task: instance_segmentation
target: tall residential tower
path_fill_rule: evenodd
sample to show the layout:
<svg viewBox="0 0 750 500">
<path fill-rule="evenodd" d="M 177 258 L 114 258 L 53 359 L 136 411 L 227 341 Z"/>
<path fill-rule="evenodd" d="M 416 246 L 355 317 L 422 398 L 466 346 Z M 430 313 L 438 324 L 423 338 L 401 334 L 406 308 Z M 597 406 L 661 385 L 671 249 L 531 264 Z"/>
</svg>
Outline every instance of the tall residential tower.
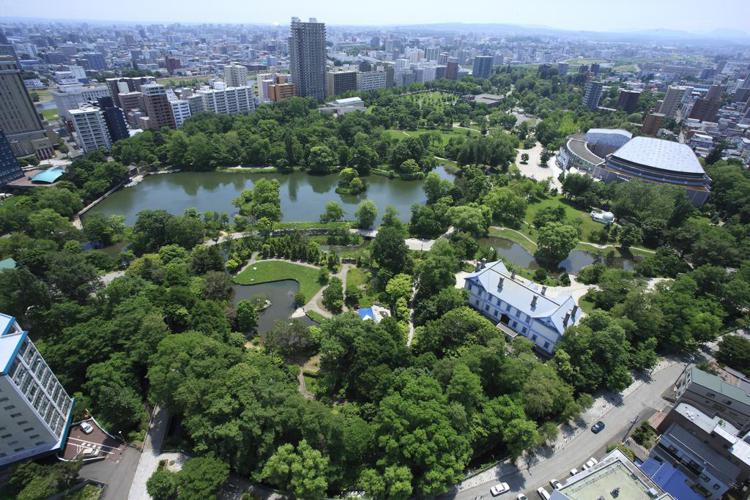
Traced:
<svg viewBox="0 0 750 500">
<path fill-rule="evenodd" d="M 326 31 L 325 24 L 318 22 L 314 17 L 307 22 L 303 22 L 294 16 L 291 23 L 289 41 L 290 69 L 292 80 L 296 87 L 297 95 L 304 97 L 312 97 L 322 101 L 326 95 Z"/>
</svg>

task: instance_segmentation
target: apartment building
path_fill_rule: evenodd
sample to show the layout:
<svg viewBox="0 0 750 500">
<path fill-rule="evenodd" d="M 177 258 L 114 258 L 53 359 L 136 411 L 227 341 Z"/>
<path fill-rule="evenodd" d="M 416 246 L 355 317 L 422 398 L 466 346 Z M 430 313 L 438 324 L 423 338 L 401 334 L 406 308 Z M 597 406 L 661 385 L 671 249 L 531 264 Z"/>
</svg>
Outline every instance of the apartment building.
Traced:
<svg viewBox="0 0 750 500">
<path fill-rule="evenodd" d="M 60 85 L 57 90 L 51 93 L 57 109 L 60 116 L 67 120 L 72 120 L 69 111 L 73 109 L 77 109 L 82 105 L 94 101 L 96 101 L 100 98 L 110 96 L 110 89 L 105 85 L 92 85 L 88 86 L 80 85 Z"/>
<path fill-rule="evenodd" d="M 85 105 L 78 109 L 72 110 L 70 112 L 76 133 L 75 136 L 77 144 L 87 153 L 100 149 L 111 150 L 112 141 L 108 130 L 103 111 L 97 107 L 89 105 Z"/>
<path fill-rule="evenodd" d="M 242 87 L 247 86 L 248 78 L 248 71 L 246 66 L 235 63 L 224 66 L 224 80 L 227 87 Z"/>
<path fill-rule="evenodd" d="M 169 102 L 171 109 L 176 128 L 181 128 L 183 124 L 191 115 L 190 103 L 186 100 L 177 99 L 175 100 L 170 100 Z"/>
<path fill-rule="evenodd" d="M 357 90 L 364 91 L 374 90 L 384 88 L 387 86 L 387 75 L 386 71 L 370 71 L 366 72 L 361 72 L 357 73 Z"/>
<path fill-rule="evenodd" d="M 252 88 L 248 86 L 240 87 L 228 87 L 221 89 L 204 89 L 196 91 L 196 95 L 201 96 L 203 110 L 216 113 L 229 114 L 247 113 L 255 111 L 255 102 Z"/>
</svg>

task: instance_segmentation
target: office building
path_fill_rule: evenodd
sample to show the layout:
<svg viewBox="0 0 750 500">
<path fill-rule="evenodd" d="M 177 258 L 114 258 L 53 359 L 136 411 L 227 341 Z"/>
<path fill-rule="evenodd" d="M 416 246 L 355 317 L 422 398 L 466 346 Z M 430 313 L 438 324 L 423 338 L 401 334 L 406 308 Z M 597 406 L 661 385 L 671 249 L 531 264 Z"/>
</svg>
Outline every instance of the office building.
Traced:
<svg viewBox="0 0 750 500">
<path fill-rule="evenodd" d="M 110 94 L 113 98 L 115 105 L 121 107 L 123 107 L 119 100 L 120 93 L 141 92 L 141 86 L 150 83 L 155 83 L 154 77 L 148 76 L 142 77 L 128 77 L 110 78 L 106 79 L 106 84 L 110 90 Z"/>
<path fill-rule="evenodd" d="M 248 71 L 246 66 L 235 63 L 224 66 L 224 80 L 227 87 L 242 87 L 247 86 L 248 78 Z"/>
<path fill-rule="evenodd" d="M 58 90 L 51 93 L 59 115 L 63 118 L 71 121 L 70 110 L 79 108 L 82 105 L 92 101 L 96 101 L 101 98 L 111 96 L 110 91 L 107 85 L 91 85 L 87 86 L 81 85 L 63 85 L 58 87 Z"/>
<path fill-rule="evenodd" d="M 361 72 L 357 73 L 357 90 L 364 91 L 386 88 L 387 84 L 387 72 L 378 70 L 376 71 Z"/>
<path fill-rule="evenodd" d="M 661 113 L 650 113 L 645 117 L 641 131 L 645 135 L 652 136 L 656 136 L 659 130 L 662 126 L 664 122 L 665 115 Z"/>
<path fill-rule="evenodd" d="M 90 105 L 85 105 L 80 108 L 70 111 L 76 134 L 75 133 L 76 142 L 86 154 L 101 149 L 109 151 L 111 149 L 112 141 L 106 123 L 103 112 L 100 108 Z"/>
<path fill-rule="evenodd" d="M 593 81 L 588 81 L 584 88 L 583 103 L 588 109 L 593 110 L 597 110 L 602 94 L 603 90 L 603 86 L 601 82 Z"/>
<path fill-rule="evenodd" d="M 659 110 L 659 113 L 663 114 L 667 118 L 677 118 L 677 112 L 681 109 L 685 96 L 690 94 L 689 87 L 681 86 L 669 86 Z"/>
<path fill-rule="evenodd" d="M 216 113 L 227 114 L 249 113 L 255 110 L 255 102 L 252 88 L 248 86 L 232 87 L 208 89 L 203 89 L 196 91 L 196 95 L 202 96 L 202 106 L 204 111 L 208 111 Z"/>
<path fill-rule="evenodd" d="M 718 112 L 721 106 L 721 87 L 718 85 L 712 85 L 704 97 L 698 98 L 693 105 L 688 118 L 696 119 L 702 121 L 716 122 Z"/>
<path fill-rule="evenodd" d="M 0 187 L 4 186 L 8 183 L 17 179 L 24 177 L 22 169 L 14 154 L 6 137 L 2 130 L 0 130 Z"/>
<path fill-rule="evenodd" d="M 621 89 L 619 94 L 618 103 L 617 107 L 627 113 L 634 113 L 638 108 L 639 100 L 641 92 L 632 90 Z"/>
<path fill-rule="evenodd" d="M 48 159 L 54 155 L 52 145 L 46 134 L 41 121 L 22 79 L 20 69 L 14 58 L 7 56 L 0 56 L 0 129 L 4 132 L 13 152 L 16 157 L 28 156 L 34 154 L 40 159 Z"/>
<path fill-rule="evenodd" d="M 81 55 L 82 65 L 85 69 L 95 71 L 102 71 L 107 69 L 107 66 L 105 58 L 103 54 L 96 52 L 89 52 Z"/>
<path fill-rule="evenodd" d="M 297 95 L 304 97 L 311 97 L 321 101 L 325 98 L 326 86 L 326 31 L 325 24 L 311 18 L 309 22 L 303 22 L 295 17 L 291 22 L 289 42 L 290 69 L 292 81 L 295 84 Z"/>
<path fill-rule="evenodd" d="M 437 62 L 440 52 L 440 47 L 427 47 L 425 50 L 425 58 L 429 61 Z"/>
<path fill-rule="evenodd" d="M 191 115 L 191 111 L 189 101 L 185 100 L 176 99 L 174 100 L 170 100 L 169 102 L 176 128 L 181 128 L 183 124 Z"/>
<path fill-rule="evenodd" d="M 72 418 L 74 401 L 67 393 L 50 369 L 32 342 L 14 318 L 3 314 L 0 318 L 0 467 L 56 451 L 63 447 L 67 437 Z"/>
<path fill-rule="evenodd" d="M 490 77 L 492 73 L 493 63 L 493 56 L 477 56 L 474 58 L 473 65 L 472 74 L 474 78 L 481 79 L 486 79 Z"/>
<path fill-rule="evenodd" d="M 348 92 L 357 90 L 357 71 L 351 70 L 335 70 L 326 72 L 326 96 L 333 97 Z"/>
<path fill-rule="evenodd" d="M 743 82 L 738 85 L 735 91 L 734 96 L 734 102 L 746 102 L 750 97 L 750 75 L 748 75 Z"/>
<path fill-rule="evenodd" d="M 148 118 L 147 124 L 149 129 L 160 129 L 163 127 L 175 128 L 174 120 L 165 87 L 159 84 L 150 83 L 141 85 L 141 92 L 143 93 L 144 109 Z"/>
<path fill-rule="evenodd" d="M 169 56 L 165 56 L 165 67 L 170 75 L 174 74 L 177 70 L 181 68 L 181 62 L 179 58 Z"/>
<path fill-rule="evenodd" d="M 458 80 L 458 72 L 459 68 L 458 61 L 456 58 L 451 57 L 447 59 L 446 68 L 445 78 L 449 80 Z"/>
<path fill-rule="evenodd" d="M 571 295 L 551 296 L 546 286 L 542 286 L 527 280 L 508 270 L 502 261 L 487 263 L 482 262 L 477 265 L 475 272 L 468 274 L 465 280 L 465 287 L 468 292 L 469 304 L 496 324 L 498 328 L 511 340 L 520 334 L 533 342 L 536 348 L 545 353 L 552 354 L 558 341 L 562 338 L 565 329 L 578 323 L 584 314 Z"/>
<path fill-rule="evenodd" d="M 104 118 L 112 143 L 129 137 L 129 134 L 123 110 L 114 106 L 113 99 L 109 96 L 98 98 L 98 106 L 102 111 Z"/>
<path fill-rule="evenodd" d="M 120 109 L 122 109 L 127 121 L 133 128 L 137 128 L 138 126 L 137 122 L 131 120 L 131 112 L 135 110 L 144 110 L 145 108 L 143 98 L 143 94 L 140 92 L 127 92 L 119 94 Z"/>
</svg>

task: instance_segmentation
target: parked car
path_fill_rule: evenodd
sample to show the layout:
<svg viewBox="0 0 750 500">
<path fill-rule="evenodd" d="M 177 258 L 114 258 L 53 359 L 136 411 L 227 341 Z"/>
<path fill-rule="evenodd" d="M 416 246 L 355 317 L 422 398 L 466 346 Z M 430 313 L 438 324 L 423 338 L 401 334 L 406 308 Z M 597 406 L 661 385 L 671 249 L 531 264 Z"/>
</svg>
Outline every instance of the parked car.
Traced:
<svg viewBox="0 0 750 500">
<path fill-rule="evenodd" d="M 528 500 L 528 498 L 525 494 L 521 493 L 517 495 L 516 500 Z"/>
<path fill-rule="evenodd" d="M 585 467 L 590 468 L 597 464 L 598 462 L 598 460 L 593 457 L 592 457 L 586 462 Z"/>
<path fill-rule="evenodd" d="M 555 489 L 560 489 L 562 485 L 561 484 L 558 480 L 553 478 L 549 482 L 552 488 Z"/>
<path fill-rule="evenodd" d="M 597 421 L 596 423 L 592 425 L 591 430 L 592 432 L 596 434 L 603 430 L 605 426 L 604 422 L 600 421 Z"/>
<path fill-rule="evenodd" d="M 508 492 L 510 489 L 509 484 L 505 482 L 501 482 L 493 486 L 490 490 L 490 494 L 491 492 L 492 496 L 497 496 L 504 493 Z"/>
<path fill-rule="evenodd" d="M 578 469 L 574 468 L 570 470 L 570 475 L 572 476 L 576 475 L 579 472 Z"/>
<path fill-rule="evenodd" d="M 541 487 L 537 489 L 537 491 L 538 495 L 544 500 L 550 500 L 550 494 L 542 487 Z"/>
<path fill-rule="evenodd" d="M 94 428 L 93 427 L 90 423 L 86 422 L 81 422 L 79 426 L 81 429 L 85 434 L 89 434 L 93 432 Z"/>
</svg>

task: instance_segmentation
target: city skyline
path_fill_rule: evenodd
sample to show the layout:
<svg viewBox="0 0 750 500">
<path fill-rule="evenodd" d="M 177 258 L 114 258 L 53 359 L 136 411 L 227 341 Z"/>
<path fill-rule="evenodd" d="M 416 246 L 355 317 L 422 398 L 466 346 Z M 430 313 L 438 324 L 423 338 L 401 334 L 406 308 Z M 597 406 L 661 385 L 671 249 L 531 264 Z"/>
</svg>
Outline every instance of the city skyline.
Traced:
<svg viewBox="0 0 750 500">
<path fill-rule="evenodd" d="M 179 9 L 173 9 L 168 5 L 140 0 L 131 0 L 129 9 L 119 15 L 117 20 L 112 19 L 109 11 L 96 8 L 96 3 L 90 0 L 76 0 L 62 4 L 52 3 L 47 0 L 30 0 L 21 3 L 9 0 L 0 0 L 3 19 L 18 18 L 102 22 L 164 23 L 169 22 L 192 23 L 267 24 L 285 26 L 294 15 L 301 18 L 316 17 L 330 26 L 402 26 L 420 24 L 462 23 L 467 24 L 501 24 L 565 30 L 622 33 L 646 31 L 682 31 L 697 34 L 725 35 L 740 34 L 750 37 L 750 16 L 726 16 L 726 12 L 741 12 L 747 8 L 744 0 L 721 0 L 722 8 L 705 11 L 703 2 L 669 0 L 655 3 L 641 0 L 607 6 L 607 16 L 602 15 L 596 3 L 589 0 L 573 0 L 563 3 L 544 1 L 517 3 L 509 1 L 476 0 L 470 9 L 455 9 L 452 4 L 419 0 L 407 4 L 390 0 L 379 2 L 377 12 L 369 12 L 364 19 L 344 0 L 332 0 L 312 3 L 293 0 L 265 11 L 253 10 L 253 6 L 234 0 L 218 0 L 209 13 L 190 0 Z"/>
</svg>

